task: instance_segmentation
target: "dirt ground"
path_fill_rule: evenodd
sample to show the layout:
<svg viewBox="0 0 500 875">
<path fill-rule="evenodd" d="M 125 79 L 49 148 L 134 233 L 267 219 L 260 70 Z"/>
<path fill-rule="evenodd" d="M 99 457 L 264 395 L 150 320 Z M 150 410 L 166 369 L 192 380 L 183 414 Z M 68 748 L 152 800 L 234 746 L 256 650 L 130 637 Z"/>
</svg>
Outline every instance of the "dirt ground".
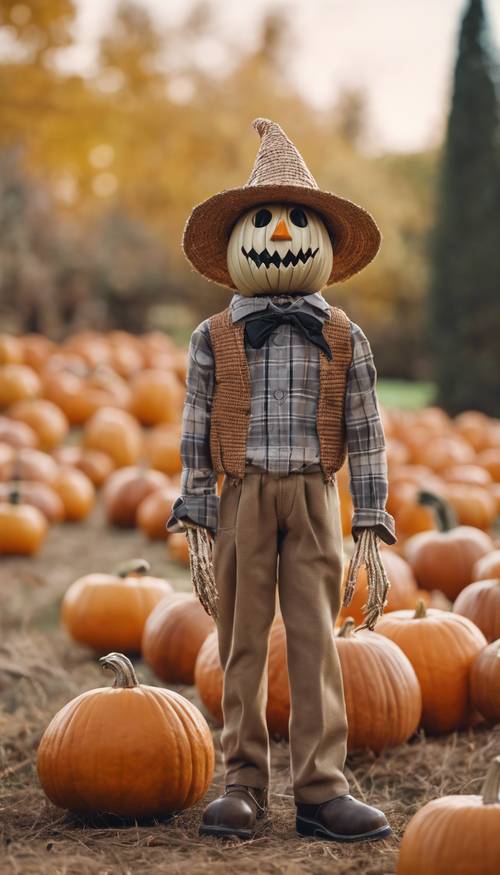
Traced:
<svg viewBox="0 0 500 875">
<path fill-rule="evenodd" d="M 164 544 L 146 542 L 140 533 L 111 530 L 104 525 L 99 507 L 87 524 L 54 526 L 38 559 L 1 559 L 0 566 L 0 875 L 139 875 L 166 872 L 185 875 L 232 873 L 339 875 L 392 875 L 396 872 L 398 844 L 408 819 L 426 800 L 449 793 L 478 793 L 489 760 L 500 751 L 500 731 L 482 728 L 436 740 L 419 735 L 408 744 L 377 757 L 365 752 L 349 758 L 347 774 L 354 794 L 384 809 L 395 831 L 391 839 L 372 844 L 350 846 L 299 838 L 294 831 L 294 809 L 288 770 L 288 745 L 284 742 L 272 742 L 273 780 L 271 791 L 271 817 L 255 840 L 247 843 L 200 838 L 197 829 L 202 807 L 223 788 L 218 728 L 213 729 L 218 764 L 214 781 L 204 802 L 168 822 L 152 822 L 142 825 L 81 820 L 55 808 L 47 801 L 39 785 L 34 762 L 39 739 L 50 718 L 67 701 L 81 692 L 105 684 L 94 654 L 70 642 L 59 628 L 58 614 L 61 595 L 74 579 L 91 571 L 106 571 L 124 559 L 142 555 L 152 563 L 153 573 L 169 578 L 178 589 L 190 589 L 186 571 L 167 561 Z M 146 666 L 138 660 L 136 667 L 141 680 L 155 682 Z M 182 693 L 202 707 L 192 687 L 176 687 Z"/>
</svg>

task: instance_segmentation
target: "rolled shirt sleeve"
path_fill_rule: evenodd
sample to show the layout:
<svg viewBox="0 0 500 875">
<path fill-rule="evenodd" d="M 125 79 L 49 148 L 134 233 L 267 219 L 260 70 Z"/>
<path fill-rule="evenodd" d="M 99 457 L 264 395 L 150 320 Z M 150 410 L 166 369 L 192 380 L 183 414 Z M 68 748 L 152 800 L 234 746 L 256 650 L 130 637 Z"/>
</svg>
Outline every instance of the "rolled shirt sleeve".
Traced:
<svg viewBox="0 0 500 875">
<path fill-rule="evenodd" d="M 210 452 L 210 420 L 215 378 L 214 358 L 210 340 L 209 323 L 206 319 L 193 333 L 189 344 L 186 399 L 184 405 L 182 423 L 181 450 L 182 469 L 181 482 L 181 494 L 172 507 L 172 514 L 167 524 L 167 531 L 172 532 L 182 530 L 182 520 L 188 519 L 192 522 L 215 532 L 218 524 L 218 507 L 219 499 L 216 493 L 217 477 L 213 470 Z"/>
<path fill-rule="evenodd" d="M 373 528 L 382 540 L 389 544 L 396 543 L 394 518 L 385 510 L 388 491 L 388 482 L 385 438 L 376 395 L 376 371 L 369 342 L 359 326 L 351 322 L 351 331 L 353 346 L 353 355 L 347 381 L 345 407 L 346 436 L 350 476 L 350 488 L 354 509 L 352 524 L 352 534 L 356 541 L 363 528 Z"/>
</svg>

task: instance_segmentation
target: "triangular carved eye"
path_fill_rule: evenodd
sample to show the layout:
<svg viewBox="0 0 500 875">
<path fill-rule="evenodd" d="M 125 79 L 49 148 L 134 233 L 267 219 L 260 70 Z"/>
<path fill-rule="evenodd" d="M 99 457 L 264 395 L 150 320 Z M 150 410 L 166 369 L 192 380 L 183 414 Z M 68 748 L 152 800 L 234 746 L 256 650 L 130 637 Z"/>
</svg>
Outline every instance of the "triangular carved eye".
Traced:
<svg viewBox="0 0 500 875">
<path fill-rule="evenodd" d="M 271 220 L 272 216 L 271 212 L 267 209 L 260 209 L 253 218 L 253 225 L 258 228 L 267 226 Z"/>
</svg>

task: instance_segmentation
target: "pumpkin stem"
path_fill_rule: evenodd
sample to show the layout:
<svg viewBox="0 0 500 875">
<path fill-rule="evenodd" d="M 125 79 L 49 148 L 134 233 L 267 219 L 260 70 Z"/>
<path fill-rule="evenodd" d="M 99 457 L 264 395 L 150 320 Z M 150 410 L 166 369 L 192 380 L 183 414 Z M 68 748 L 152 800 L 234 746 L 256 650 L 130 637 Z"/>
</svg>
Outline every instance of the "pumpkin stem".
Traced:
<svg viewBox="0 0 500 875">
<path fill-rule="evenodd" d="M 140 686 L 133 666 L 130 660 L 124 654 L 113 652 L 100 658 L 99 661 L 103 669 L 109 669 L 113 671 L 115 675 L 113 685 L 114 688 L 130 688 Z"/>
<path fill-rule="evenodd" d="M 482 801 L 484 805 L 495 805 L 500 803 L 500 756 L 496 756 L 490 764 L 482 789 Z"/>
<path fill-rule="evenodd" d="M 425 490 L 419 490 L 417 497 L 417 501 L 421 505 L 430 507 L 436 520 L 438 530 L 442 532 L 447 532 L 454 528 L 459 524 L 455 513 L 447 501 L 443 498 L 432 492 Z"/>
<path fill-rule="evenodd" d="M 425 603 L 422 598 L 417 601 L 414 617 L 414 619 L 421 619 L 427 617 L 427 608 Z"/>
<path fill-rule="evenodd" d="M 147 560 L 140 558 L 133 558 L 117 566 L 115 570 L 115 575 L 124 578 L 134 574 L 141 576 L 148 573 L 151 568 L 150 564 Z"/>
<path fill-rule="evenodd" d="M 354 618 L 348 617 L 344 622 L 338 631 L 337 637 L 344 638 L 350 638 L 353 634 L 354 628 L 356 624 Z"/>
</svg>

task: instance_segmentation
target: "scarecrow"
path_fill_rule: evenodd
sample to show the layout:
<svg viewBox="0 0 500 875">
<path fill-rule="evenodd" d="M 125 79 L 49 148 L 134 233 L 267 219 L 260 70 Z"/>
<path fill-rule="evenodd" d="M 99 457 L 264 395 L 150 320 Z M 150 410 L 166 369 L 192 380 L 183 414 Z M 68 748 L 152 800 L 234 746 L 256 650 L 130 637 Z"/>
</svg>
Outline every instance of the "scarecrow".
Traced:
<svg viewBox="0 0 500 875">
<path fill-rule="evenodd" d="M 182 248 L 196 271 L 234 291 L 229 307 L 200 324 L 191 337 L 181 449 L 183 467 L 180 496 L 173 505 L 168 531 L 186 531 L 189 543 L 193 584 L 204 606 L 217 622 L 220 660 L 224 671 L 222 746 L 225 770 L 225 792 L 203 811 L 201 834 L 250 838 L 267 813 L 270 758 L 266 713 L 268 639 L 276 607 L 276 591 L 285 628 L 291 702 L 290 755 L 298 833 L 349 842 L 386 837 L 391 831 L 383 812 L 352 797 L 344 773 L 347 727 L 342 678 L 332 630 L 341 602 L 343 543 L 336 474 L 348 453 L 354 512 L 351 528 L 355 544 L 343 601 L 349 604 L 360 565 L 366 564 L 369 587 L 365 625 L 372 630 L 386 602 L 388 583 L 379 555 L 378 540 L 394 543 L 394 521 L 386 511 L 387 479 L 384 436 L 375 393 L 376 373 L 369 344 L 361 329 L 340 309 L 330 306 L 319 292 L 324 286 L 348 279 L 374 259 L 380 244 L 379 230 L 369 213 L 350 201 L 320 190 L 297 149 L 276 122 L 258 118 L 254 123 L 262 142 L 248 184 L 221 192 L 195 207 L 186 225 Z M 218 474 L 224 474 L 220 498 L 217 494 Z"/>
</svg>

